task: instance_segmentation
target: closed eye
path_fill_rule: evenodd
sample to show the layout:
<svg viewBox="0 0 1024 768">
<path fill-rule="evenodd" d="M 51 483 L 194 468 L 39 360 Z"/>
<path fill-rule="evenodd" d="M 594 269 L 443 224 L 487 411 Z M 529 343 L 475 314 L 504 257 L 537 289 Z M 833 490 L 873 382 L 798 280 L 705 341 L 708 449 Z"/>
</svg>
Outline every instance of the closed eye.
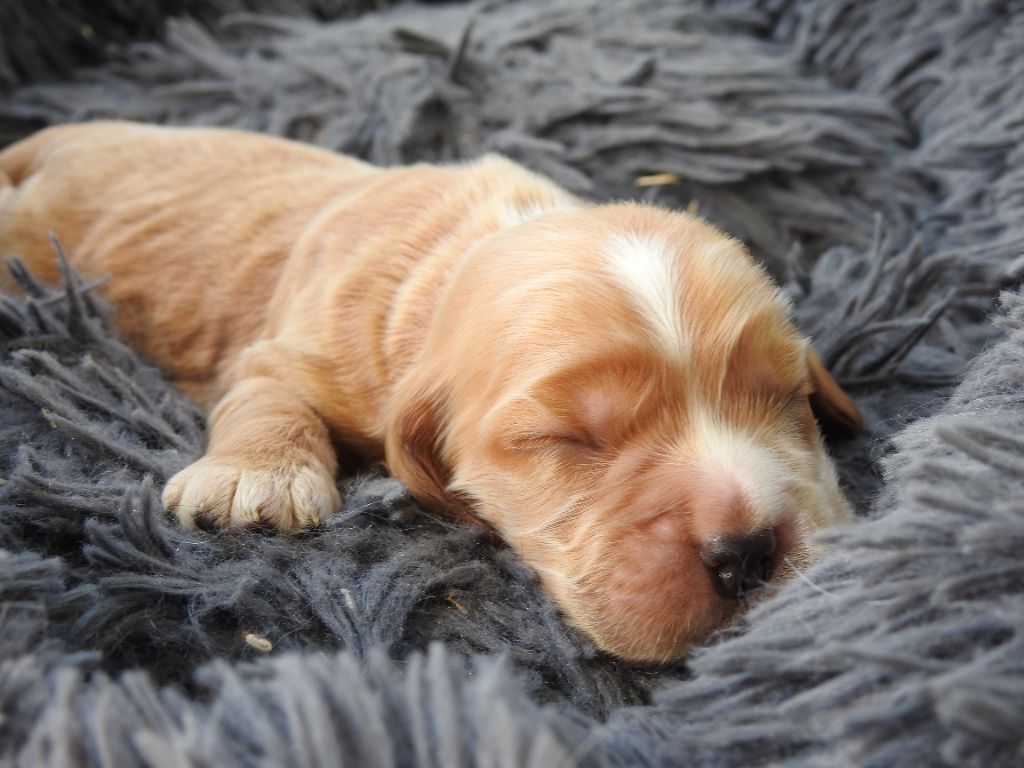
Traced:
<svg viewBox="0 0 1024 768">
<path fill-rule="evenodd" d="M 802 419 L 804 409 L 809 408 L 810 403 L 809 396 L 811 388 L 802 382 L 799 386 L 786 390 L 761 391 L 753 395 L 748 402 L 749 406 L 757 413 L 776 417 Z"/>
<path fill-rule="evenodd" d="M 786 397 L 782 400 L 787 408 L 802 406 L 808 403 L 808 399 L 815 389 L 809 380 L 805 380 L 791 390 Z"/>
<path fill-rule="evenodd" d="M 520 433 L 512 435 L 509 439 L 509 443 L 513 450 L 524 451 L 531 451 L 545 449 L 555 449 L 572 450 L 577 452 L 598 450 L 598 445 L 588 436 L 568 432 L 560 433 Z"/>
</svg>

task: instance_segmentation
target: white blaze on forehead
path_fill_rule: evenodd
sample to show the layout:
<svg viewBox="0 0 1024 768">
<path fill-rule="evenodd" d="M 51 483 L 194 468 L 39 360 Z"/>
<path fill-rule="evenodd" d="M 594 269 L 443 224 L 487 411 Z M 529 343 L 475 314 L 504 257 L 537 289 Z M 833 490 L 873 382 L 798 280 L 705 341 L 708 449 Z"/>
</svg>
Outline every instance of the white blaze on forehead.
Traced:
<svg viewBox="0 0 1024 768">
<path fill-rule="evenodd" d="M 681 314 L 677 261 L 669 245 L 658 236 L 632 233 L 617 233 L 611 237 L 603 253 L 612 275 L 628 293 L 636 309 L 648 320 L 657 336 L 659 344 L 673 357 L 684 357 L 690 345 Z"/>
</svg>

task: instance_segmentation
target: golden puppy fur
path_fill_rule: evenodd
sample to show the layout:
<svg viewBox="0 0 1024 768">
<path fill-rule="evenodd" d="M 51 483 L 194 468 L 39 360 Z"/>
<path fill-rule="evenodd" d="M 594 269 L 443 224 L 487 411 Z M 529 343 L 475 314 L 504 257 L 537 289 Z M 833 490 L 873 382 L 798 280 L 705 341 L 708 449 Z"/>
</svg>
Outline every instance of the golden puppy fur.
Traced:
<svg viewBox="0 0 1024 768">
<path fill-rule="evenodd" d="M 701 554 L 712 542 L 771 529 L 776 539 L 775 574 L 780 578 L 813 559 L 808 534 L 848 514 L 811 413 L 852 429 L 860 417 L 789 321 L 786 301 L 738 243 L 689 215 L 636 204 L 590 205 L 505 159 L 491 155 L 461 166 L 382 169 L 300 144 L 221 129 L 173 129 L 108 122 L 50 128 L 0 153 L 0 252 L 20 254 L 40 274 L 57 277 L 49 231 L 57 233 L 78 269 L 89 276 L 115 275 L 104 291 L 117 308 L 119 331 L 197 400 L 211 407 L 207 454 L 169 481 L 163 502 L 186 525 L 268 523 L 287 531 L 315 523 L 338 508 L 336 447 L 384 463 L 428 508 L 489 523 L 534 570 L 567 619 L 605 649 L 629 660 L 660 661 L 677 657 L 732 615 L 738 602 L 717 594 Z"/>
</svg>

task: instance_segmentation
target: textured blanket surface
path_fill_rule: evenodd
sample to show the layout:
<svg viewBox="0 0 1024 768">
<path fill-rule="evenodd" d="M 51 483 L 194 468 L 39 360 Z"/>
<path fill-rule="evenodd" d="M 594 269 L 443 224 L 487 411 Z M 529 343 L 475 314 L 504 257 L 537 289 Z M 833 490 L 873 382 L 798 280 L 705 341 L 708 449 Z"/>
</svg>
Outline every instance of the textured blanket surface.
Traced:
<svg viewBox="0 0 1024 768">
<path fill-rule="evenodd" d="M 686 662 L 668 669 L 635 669 L 602 656 L 563 624 L 528 571 L 500 544 L 422 513 L 397 482 L 372 471 L 345 480 L 345 506 L 337 516 L 301 536 L 182 532 L 159 508 L 159 485 L 203 451 L 203 414 L 110 332 L 108 307 L 70 272 L 63 288 L 41 286 L 15 267 L 28 295 L 0 300 L 0 765 L 881 765 L 1011 765 L 1024 759 L 1024 302 L 1016 291 L 1024 266 L 1024 9 L 1020 2 L 563 0 L 401 6 L 338 21 L 363 6 L 252 1 L 187 7 L 196 17 L 140 24 L 138 44 L 102 46 L 103 64 L 58 82 L 27 84 L 0 97 L 0 135 L 10 140 L 48 123 L 110 116 L 174 124 L 230 125 L 300 138 L 382 163 L 457 159 L 498 150 L 592 198 L 634 197 L 696 210 L 744 239 L 793 296 L 796 317 L 867 414 L 869 433 L 831 447 L 862 521 L 828 534 L 832 553 Z M 9 61 L 25 62 L 24 45 L 61 46 L 64 32 L 23 11 L 21 30 L 0 29 Z"/>
</svg>

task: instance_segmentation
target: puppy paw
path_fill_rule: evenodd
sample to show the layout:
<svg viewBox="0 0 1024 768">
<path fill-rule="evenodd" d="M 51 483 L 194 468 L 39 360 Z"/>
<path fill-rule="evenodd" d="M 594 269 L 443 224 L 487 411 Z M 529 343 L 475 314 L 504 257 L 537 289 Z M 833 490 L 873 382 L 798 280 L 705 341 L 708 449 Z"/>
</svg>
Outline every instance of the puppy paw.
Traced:
<svg viewBox="0 0 1024 768">
<path fill-rule="evenodd" d="M 282 531 L 293 531 L 313 525 L 335 512 L 341 501 L 333 476 L 314 456 L 302 456 L 270 465 L 258 463 L 242 457 L 209 454 L 172 477 L 163 493 L 163 503 L 187 528 L 270 525 Z"/>
</svg>

